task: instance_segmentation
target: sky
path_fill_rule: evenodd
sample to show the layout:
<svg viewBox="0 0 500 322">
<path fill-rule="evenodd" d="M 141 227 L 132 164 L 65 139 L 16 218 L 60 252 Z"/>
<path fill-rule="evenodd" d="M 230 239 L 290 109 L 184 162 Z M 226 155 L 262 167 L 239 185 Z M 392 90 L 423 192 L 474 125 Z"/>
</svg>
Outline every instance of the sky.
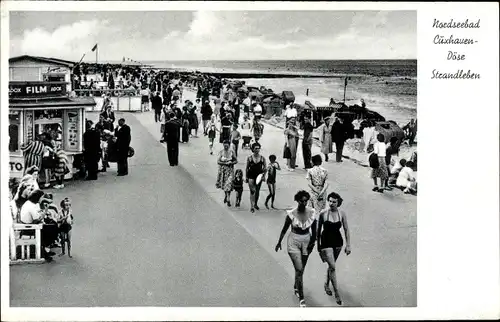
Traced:
<svg viewBox="0 0 500 322">
<path fill-rule="evenodd" d="M 163 11 L 119 12 L 56 12 L 10 11 L 10 58 L 24 54 L 59 58 L 78 61 L 86 53 L 84 61 L 95 61 L 95 53 L 90 51 L 97 42 L 99 49 L 99 61 L 120 61 L 125 57 L 138 61 L 179 60 L 263 60 L 310 59 L 417 59 L 417 11 Z"/>
</svg>

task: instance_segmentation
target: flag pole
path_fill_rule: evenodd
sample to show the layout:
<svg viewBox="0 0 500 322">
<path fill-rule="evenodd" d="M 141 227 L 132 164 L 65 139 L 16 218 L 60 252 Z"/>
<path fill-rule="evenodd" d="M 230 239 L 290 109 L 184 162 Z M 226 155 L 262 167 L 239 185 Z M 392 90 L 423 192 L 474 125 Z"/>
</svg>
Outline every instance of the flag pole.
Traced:
<svg viewBox="0 0 500 322">
<path fill-rule="evenodd" d="M 345 80 L 344 92 L 344 96 L 343 103 L 345 104 L 346 91 L 347 83 L 347 74 Z"/>
<path fill-rule="evenodd" d="M 96 45 L 96 67 L 97 69 L 98 61 L 98 52 L 99 48 L 98 50 L 98 45 Z"/>
</svg>

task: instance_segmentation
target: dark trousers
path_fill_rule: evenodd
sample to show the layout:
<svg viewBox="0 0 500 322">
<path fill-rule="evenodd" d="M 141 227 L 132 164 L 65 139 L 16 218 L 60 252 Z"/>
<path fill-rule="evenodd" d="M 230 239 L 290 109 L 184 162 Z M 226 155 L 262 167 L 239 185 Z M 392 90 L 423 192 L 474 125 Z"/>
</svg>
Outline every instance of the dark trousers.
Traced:
<svg viewBox="0 0 500 322">
<path fill-rule="evenodd" d="M 159 122 L 161 117 L 161 109 L 156 109 L 154 110 L 155 118 L 155 122 Z"/>
<path fill-rule="evenodd" d="M 302 151 L 304 162 L 304 167 L 307 168 L 312 168 L 311 157 L 312 159 L 312 154 L 311 150 L 312 146 L 311 144 L 306 142 L 302 142 Z"/>
<path fill-rule="evenodd" d="M 167 140 L 167 151 L 169 162 L 171 166 L 174 166 L 178 165 L 179 147 L 179 142 L 175 140 L 176 141 L 171 141 Z"/>
<path fill-rule="evenodd" d="M 118 174 L 125 175 L 129 174 L 128 173 L 128 157 L 122 157 L 120 156 L 117 161 L 117 170 Z"/>
<path fill-rule="evenodd" d="M 336 161 L 338 162 L 342 161 L 342 155 L 344 144 L 344 142 L 335 142 L 336 150 Z"/>
<path fill-rule="evenodd" d="M 239 140 L 233 140 L 232 143 L 234 147 L 235 156 L 237 157 L 238 155 L 238 150 Z"/>
<path fill-rule="evenodd" d="M 56 240 L 58 235 L 58 229 L 57 224 L 44 224 L 41 231 L 41 243 L 42 247 L 48 247 L 53 244 Z"/>
<path fill-rule="evenodd" d="M 99 158 L 86 156 L 85 159 L 85 166 L 87 173 L 87 178 L 90 179 L 97 179 L 98 169 L 98 164 Z"/>
</svg>

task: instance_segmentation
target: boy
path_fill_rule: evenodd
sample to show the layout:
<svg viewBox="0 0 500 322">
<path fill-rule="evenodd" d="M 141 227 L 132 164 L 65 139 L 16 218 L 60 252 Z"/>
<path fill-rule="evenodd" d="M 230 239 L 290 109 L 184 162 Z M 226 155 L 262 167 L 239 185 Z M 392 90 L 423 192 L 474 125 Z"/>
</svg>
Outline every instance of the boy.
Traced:
<svg viewBox="0 0 500 322">
<path fill-rule="evenodd" d="M 243 172 L 240 168 L 235 171 L 235 175 L 233 181 L 233 188 L 236 192 L 236 200 L 235 205 L 236 207 L 240 207 L 242 196 L 244 179 L 243 178 Z"/>
<path fill-rule="evenodd" d="M 248 115 L 247 117 L 245 114 L 243 123 L 241 125 L 241 134 L 243 139 L 242 148 L 248 147 L 250 146 L 251 138 L 251 134 L 250 130 L 252 126 L 249 120 Z"/>
<path fill-rule="evenodd" d="M 266 199 L 265 204 L 266 208 L 269 209 L 268 204 L 269 200 L 271 200 L 271 208 L 276 209 L 274 206 L 275 197 L 276 189 L 276 174 L 277 170 L 281 170 L 279 163 L 276 162 L 276 156 L 274 155 L 270 155 L 269 158 L 270 163 L 269 164 L 267 170 L 267 185 L 268 183 L 269 194 Z"/>
<path fill-rule="evenodd" d="M 231 133 L 231 140 L 235 154 L 236 157 L 238 157 L 238 147 L 241 136 L 240 132 L 238 130 L 238 125 L 236 124 L 233 125 L 233 130 Z"/>
<path fill-rule="evenodd" d="M 214 141 L 216 136 L 216 132 L 221 132 L 217 129 L 216 122 L 216 116 L 214 115 L 212 115 L 211 120 L 207 127 L 208 137 L 209 141 L 209 145 L 210 155 L 213 155 L 213 149 Z"/>
</svg>

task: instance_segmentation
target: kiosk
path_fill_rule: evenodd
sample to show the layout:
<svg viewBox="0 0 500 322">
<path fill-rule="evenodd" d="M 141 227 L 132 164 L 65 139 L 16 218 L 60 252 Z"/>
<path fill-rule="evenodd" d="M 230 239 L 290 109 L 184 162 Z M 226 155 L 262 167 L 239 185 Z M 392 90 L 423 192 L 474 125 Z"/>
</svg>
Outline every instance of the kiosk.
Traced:
<svg viewBox="0 0 500 322">
<path fill-rule="evenodd" d="M 69 167 L 71 171 L 65 178 L 71 178 L 76 169 L 73 169 L 73 161 L 83 153 L 83 134 L 85 130 L 85 109 L 96 105 L 92 97 L 82 97 L 76 98 L 70 97 L 71 84 L 65 80 L 70 78 L 70 69 L 61 72 L 61 66 L 68 67 L 69 63 L 62 63 L 53 59 L 46 59 L 38 57 L 29 57 L 23 56 L 23 70 L 29 80 L 19 81 L 20 75 L 13 72 L 16 60 L 10 62 L 9 103 L 9 146 L 10 160 L 9 165 L 10 177 L 22 177 L 24 172 L 24 158 L 21 146 L 33 140 L 39 135 L 45 132 L 50 132 L 57 145 L 65 151 L 69 160 Z M 57 65 L 49 68 L 49 72 L 43 74 L 39 72 L 38 80 L 33 70 L 37 68 L 41 69 L 37 63 Z M 50 69 L 57 71 L 57 75 L 50 74 Z M 27 67 L 26 60 L 31 64 Z M 33 69 L 26 73 L 27 68 Z"/>
</svg>

